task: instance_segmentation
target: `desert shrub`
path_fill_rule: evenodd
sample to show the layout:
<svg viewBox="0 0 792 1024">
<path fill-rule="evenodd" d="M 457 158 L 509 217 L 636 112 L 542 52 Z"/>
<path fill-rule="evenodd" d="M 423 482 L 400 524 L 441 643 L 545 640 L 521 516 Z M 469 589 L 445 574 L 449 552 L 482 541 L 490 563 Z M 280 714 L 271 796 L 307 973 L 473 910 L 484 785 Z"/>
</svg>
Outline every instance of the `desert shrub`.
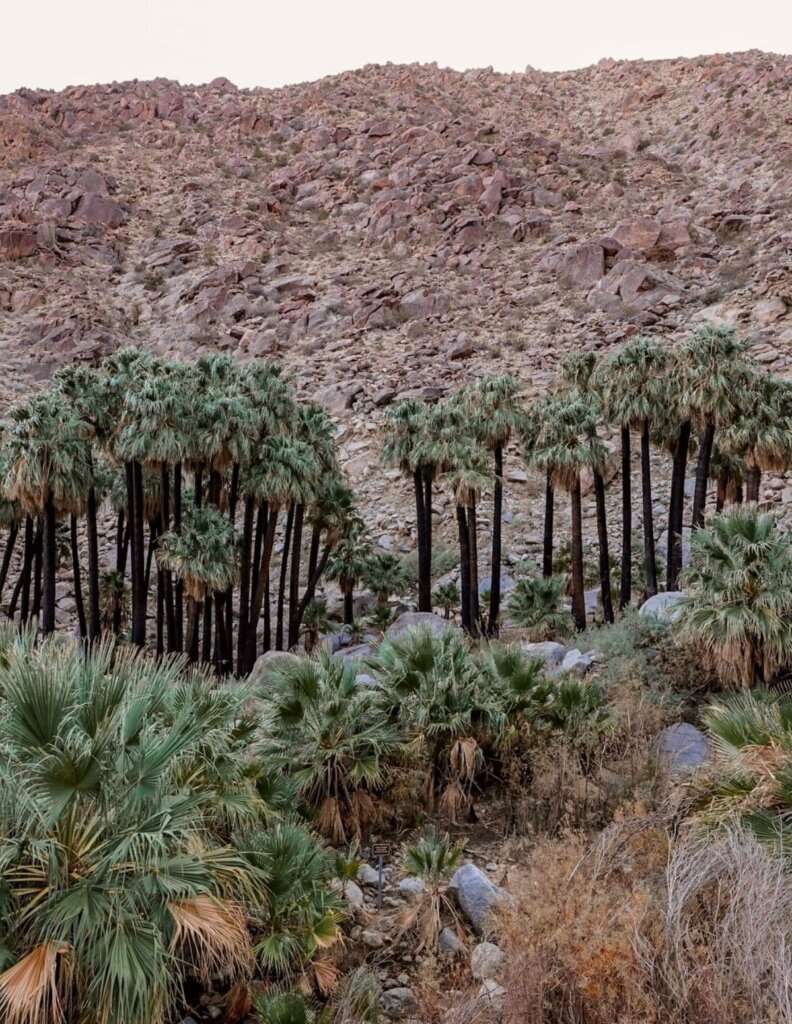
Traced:
<svg viewBox="0 0 792 1024">
<path fill-rule="evenodd" d="M 441 835 L 432 829 L 427 829 L 414 844 L 407 847 L 404 858 L 405 871 L 407 875 L 421 880 L 425 887 L 412 907 L 407 910 L 402 920 L 402 929 L 414 929 L 419 939 L 420 948 L 436 949 L 444 915 L 456 920 L 455 910 L 447 894 L 450 880 L 461 860 L 465 844 L 453 844 L 447 834 Z"/>
<path fill-rule="evenodd" d="M 564 598 L 567 582 L 566 576 L 558 575 L 547 578 L 536 576 L 526 577 L 518 580 L 507 602 L 507 613 L 510 621 L 520 627 L 527 629 L 529 638 L 534 641 L 542 641 L 567 636 L 572 632 L 573 624 L 571 614 L 564 608 Z"/>
</svg>

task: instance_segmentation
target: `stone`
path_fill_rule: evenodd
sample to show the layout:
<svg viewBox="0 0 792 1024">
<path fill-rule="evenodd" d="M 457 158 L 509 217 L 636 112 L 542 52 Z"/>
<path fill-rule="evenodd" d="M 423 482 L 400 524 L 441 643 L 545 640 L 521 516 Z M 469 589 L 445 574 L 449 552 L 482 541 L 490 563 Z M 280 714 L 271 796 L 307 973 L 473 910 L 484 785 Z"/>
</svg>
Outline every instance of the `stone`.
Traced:
<svg viewBox="0 0 792 1024">
<path fill-rule="evenodd" d="M 451 360 L 464 359 L 474 354 L 475 348 L 472 338 L 465 332 L 461 332 L 458 336 L 456 342 L 451 347 L 448 352 L 448 358 Z"/>
<path fill-rule="evenodd" d="M 496 1009 L 500 1008 L 506 995 L 506 990 L 493 979 L 488 979 L 483 982 L 477 994 L 477 998 Z"/>
<path fill-rule="evenodd" d="M 666 727 L 654 741 L 653 748 L 658 759 L 665 765 L 672 776 L 683 775 L 701 768 L 708 761 L 710 754 L 710 741 L 702 732 L 689 723 L 679 722 Z"/>
<path fill-rule="evenodd" d="M 466 952 L 466 946 L 454 930 L 448 927 L 444 927 L 440 932 L 438 940 L 440 950 L 449 955 L 456 956 Z"/>
<path fill-rule="evenodd" d="M 385 637 L 392 638 L 401 636 L 416 628 L 424 628 L 435 634 L 443 633 L 449 630 L 460 633 L 459 627 L 440 616 L 433 613 L 423 612 L 404 612 L 389 626 L 385 633 Z"/>
<path fill-rule="evenodd" d="M 377 688 L 379 685 L 376 679 L 370 675 L 365 673 L 361 673 L 357 675 L 355 682 L 356 682 L 357 687 L 363 689 Z"/>
<path fill-rule="evenodd" d="M 510 573 L 501 573 L 500 583 L 502 596 L 507 594 L 514 590 L 515 584 L 514 578 Z M 479 595 L 482 597 L 491 591 L 492 583 L 492 578 L 488 575 L 479 580 Z"/>
<path fill-rule="evenodd" d="M 295 664 L 299 661 L 299 657 L 291 652 L 279 651 L 269 651 L 264 653 L 257 658 L 249 677 L 249 682 L 254 686 L 263 685 L 273 671 L 290 664 Z"/>
<path fill-rule="evenodd" d="M 377 887 L 378 883 L 378 871 L 369 864 L 362 864 L 358 872 L 358 880 L 364 885 Z"/>
<path fill-rule="evenodd" d="M 33 256 L 37 252 L 39 245 L 37 231 L 25 228 L 12 228 L 0 231 L 0 256 L 10 259 L 18 259 Z"/>
<path fill-rule="evenodd" d="M 473 948 L 470 954 L 470 967 L 473 978 L 480 981 L 496 977 L 505 959 L 504 955 L 499 946 L 490 942 L 483 942 Z"/>
<path fill-rule="evenodd" d="M 787 314 L 787 304 L 780 296 L 774 296 L 759 301 L 753 307 L 751 311 L 751 320 L 756 323 L 762 326 L 766 326 L 773 323 Z"/>
<path fill-rule="evenodd" d="M 424 891 L 424 883 L 419 877 L 408 876 L 400 881 L 398 888 L 400 893 L 406 898 L 410 900 L 418 900 Z"/>
<path fill-rule="evenodd" d="M 546 642 L 524 643 L 521 648 L 529 657 L 537 659 L 552 665 L 560 666 L 564 660 L 565 648 L 563 644 L 551 641 L 544 641 Z"/>
<path fill-rule="evenodd" d="M 381 1000 L 383 1008 L 385 1012 L 397 1015 L 409 1013 L 415 1010 L 417 1005 L 415 997 L 411 988 L 407 987 L 397 987 L 386 990 L 382 993 Z"/>
<path fill-rule="evenodd" d="M 80 198 L 75 211 L 75 217 L 88 225 L 98 226 L 109 229 L 115 228 L 121 225 L 125 219 L 124 211 L 118 203 L 106 196 L 95 193 L 86 193 Z"/>
<path fill-rule="evenodd" d="M 649 217 L 639 217 L 620 222 L 612 233 L 612 237 L 624 247 L 639 252 L 647 252 L 656 246 L 661 234 L 662 226 L 657 220 Z"/>
<path fill-rule="evenodd" d="M 385 944 L 385 936 L 378 930 L 369 928 L 371 929 L 364 929 L 361 935 L 361 939 L 366 946 L 373 949 L 382 948 Z"/>
<path fill-rule="evenodd" d="M 349 880 L 344 884 L 343 891 L 343 895 L 346 901 L 352 906 L 359 908 L 363 908 L 364 904 L 364 895 L 362 889 L 353 880 Z"/>
<path fill-rule="evenodd" d="M 356 398 L 363 390 L 362 384 L 354 382 L 340 382 L 321 388 L 314 392 L 313 399 L 325 408 L 327 412 L 338 415 L 352 408 Z"/>
<path fill-rule="evenodd" d="M 560 668 L 565 672 L 572 673 L 582 678 L 590 669 L 594 663 L 594 659 L 591 653 L 584 653 L 577 649 L 572 649 L 565 654 Z"/>
<path fill-rule="evenodd" d="M 460 908 L 474 929 L 479 934 L 484 934 L 488 926 L 488 921 L 493 911 L 508 898 L 508 894 L 488 878 L 486 874 L 473 864 L 469 863 L 461 866 L 452 877 L 449 888 L 455 895 Z"/>
<path fill-rule="evenodd" d="M 670 624 L 674 622 L 679 618 L 681 611 L 678 605 L 685 595 L 679 591 L 670 591 L 657 594 L 647 599 L 640 607 L 639 614 L 643 616 L 652 616 L 665 623 Z"/>
<path fill-rule="evenodd" d="M 568 251 L 564 254 L 557 268 L 557 275 L 560 283 L 571 288 L 589 288 L 601 279 L 605 274 L 605 253 L 601 244 L 590 242 Z"/>
</svg>

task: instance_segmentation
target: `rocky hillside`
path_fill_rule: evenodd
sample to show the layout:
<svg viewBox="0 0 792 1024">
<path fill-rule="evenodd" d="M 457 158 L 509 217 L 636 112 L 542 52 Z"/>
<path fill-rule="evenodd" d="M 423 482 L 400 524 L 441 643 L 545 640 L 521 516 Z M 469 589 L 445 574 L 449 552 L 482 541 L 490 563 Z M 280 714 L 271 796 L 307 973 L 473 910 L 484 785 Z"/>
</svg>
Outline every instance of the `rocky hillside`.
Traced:
<svg viewBox="0 0 792 1024">
<path fill-rule="evenodd" d="M 558 357 L 572 348 L 606 348 L 644 327 L 676 337 L 698 320 L 735 323 L 754 338 L 761 360 L 783 371 L 792 349 L 792 58 L 751 52 L 663 62 L 613 62 L 563 74 L 456 72 L 429 66 L 372 66 L 322 81 L 275 90 L 238 91 L 226 78 L 193 88 L 162 80 L 73 88 L 57 93 L 23 90 L 0 99 L 0 368 L 6 400 L 73 358 L 91 361 L 128 342 L 188 356 L 213 348 L 283 360 L 304 394 L 315 394 L 342 418 L 346 460 L 356 485 L 373 499 L 385 481 L 373 458 L 382 408 L 402 394 L 437 395 L 478 372 L 513 370 L 537 390 L 551 382 Z M 378 508 L 384 530 L 405 524 L 389 495 Z"/>
</svg>

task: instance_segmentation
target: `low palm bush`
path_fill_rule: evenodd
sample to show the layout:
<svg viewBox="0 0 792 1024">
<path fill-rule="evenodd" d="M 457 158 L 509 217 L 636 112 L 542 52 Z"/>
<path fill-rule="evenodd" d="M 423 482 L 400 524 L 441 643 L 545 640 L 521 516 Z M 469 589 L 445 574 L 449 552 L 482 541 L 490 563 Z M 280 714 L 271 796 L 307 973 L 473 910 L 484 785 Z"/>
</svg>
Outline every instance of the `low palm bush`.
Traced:
<svg viewBox="0 0 792 1024">
<path fill-rule="evenodd" d="M 573 624 L 571 616 L 564 606 L 564 598 L 567 578 L 561 574 L 546 578 L 542 577 L 526 577 L 518 581 L 507 603 L 507 609 L 509 621 L 528 630 L 531 640 L 542 641 L 567 636 L 571 633 Z"/>
<path fill-rule="evenodd" d="M 406 912 L 403 923 L 404 928 L 415 929 L 419 937 L 421 948 L 436 949 L 444 911 L 455 920 L 456 914 L 447 894 L 449 882 L 462 858 L 465 843 L 453 844 L 447 834 L 441 835 L 431 829 L 427 829 L 415 844 L 405 850 L 404 864 L 406 875 L 422 880 L 425 889 L 420 895 L 415 906 Z"/>
<path fill-rule="evenodd" d="M 156 664 L 105 643 L 96 646 L 88 660 L 79 646 L 51 641 L 35 648 L 30 633 L 14 639 L 4 633 L 0 663 L 0 939 L 0 1016 L 10 1024 L 79 1018 L 117 1024 L 147 1024 L 162 1017 L 188 976 L 246 976 L 253 968 L 253 951 L 241 906 L 256 902 L 262 883 L 258 870 L 223 837 L 231 830 L 260 820 L 264 807 L 239 751 L 248 728 L 242 713 L 245 691 L 232 685 L 219 689 L 205 674 L 183 674 L 182 661 L 164 660 Z"/>
<path fill-rule="evenodd" d="M 792 549 L 789 535 L 780 533 L 775 514 L 759 512 L 754 505 L 737 506 L 713 518 L 708 528 L 694 531 L 691 543 L 692 565 L 683 578 L 690 595 L 684 600 L 678 630 L 679 638 L 699 650 L 703 658 L 727 683 L 749 686 L 771 680 L 792 662 Z"/>
<path fill-rule="evenodd" d="M 262 762 L 293 777 L 303 798 L 316 812 L 319 829 L 337 842 L 344 842 L 361 834 L 373 817 L 375 809 L 373 796 L 385 778 L 385 757 L 396 746 L 397 734 L 383 714 L 378 693 L 357 685 L 357 668 L 323 650 L 317 656 L 279 665 L 268 680 L 269 691 L 266 695 L 266 729 L 257 749 Z"/>
</svg>

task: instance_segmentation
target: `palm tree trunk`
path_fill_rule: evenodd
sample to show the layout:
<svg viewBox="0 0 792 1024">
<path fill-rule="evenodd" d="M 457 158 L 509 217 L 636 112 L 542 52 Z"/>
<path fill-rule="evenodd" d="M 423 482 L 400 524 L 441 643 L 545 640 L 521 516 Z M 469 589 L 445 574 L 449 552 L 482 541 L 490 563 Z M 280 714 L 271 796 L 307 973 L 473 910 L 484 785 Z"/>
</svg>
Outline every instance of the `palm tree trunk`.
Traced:
<svg viewBox="0 0 792 1024">
<path fill-rule="evenodd" d="M 199 651 L 199 619 L 201 608 L 201 603 L 196 601 L 191 595 L 188 599 L 188 608 L 186 642 L 186 649 L 189 661 L 194 664 L 198 661 Z"/>
<path fill-rule="evenodd" d="M 677 590 L 683 559 L 683 534 L 684 488 L 691 430 L 691 423 L 687 421 L 681 425 L 674 455 L 669 510 L 666 588 L 670 591 Z"/>
<path fill-rule="evenodd" d="M 467 516 L 469 539 L 470 565 L 470 606 L 471 634 L 477 636 L 480 631 L 480 624 L 478 562 L 477 527 L 476 500 L 474 495 L 467 510 Z"/>
<path fill-rule="evenodd" d="M 548 467 L 546 473 L 545 504 L 543 546 L 543 578 L 550 578 L 553 574 L 553 546 L 554 524 L 554 488 L 551 468 Z"/>
<path fill-rule="evenodd" d="M 692 528 L 695 529 L 703 526 L 710 464 L 714 441 L 715 429 L 714 425 L 707 423 L 701 438 L 695 484 L 692 514 Z"/>
<path fill-rule="evenodd" d="M 570 493 L 571 511 L 571 532 L 572 550 L 571 554 L 572 576 L 572 612 L 575 626 L 578 631 L 584 631 L 586 627 L 586 617 L 584 584 L 582 525 L 581 490 L 580 479 L 578 475 Z"/>
<path fill-rule="evenodd" d="M 295 514 L 291 558 L 289 589 L 288 646 L 289 650 L 298 643 L 299 620 L 298 614 L 299 608 L 299 577 L 301 565 L 301 559 L 303 524 L 305 507 L 301 504 L 297 504 Z"/>
<path fill-rule="evenodd" d="M 15 546 L 16 539 L 18 534 L 18 523 L 12 522 L 10 526 L 2 563 L 2 567 L 0 567 L 0 599 L 6 582 Z"/>
<path fill-rule="evenodd" d="M 86 522 L 88 565 L 88 637 L 91 644 L 98 638 L 101 632 L 99 573 L 98 529 L 97 524 L 97 502 L 95 489 L 93 485 L 88 488 L 86 511 Z"/>
<path fill-rule="evenodd" d="M 132 556 L 133 572 L 132 643 L 140 647 L 144 647 L 146 635 L 146 623 L 147 593 L 144 564 L 144 498 L 142 468 L 138 462 L 132 462 L 130 469 L 132 480 L 132 491 L 130 507 L 134 509 L 132 520 Z"/>
<path fill-rule="evenodd" d="M 34 548 L 33 575 L 33 597 L 32 618 L 38 619 L 40 616 L 42 601 L 43 547 L 43 527 L 41 517 L 38 517 Z"/>
<path fill-rule="evenodd" d="M 648 597 L 654 596 L 657 592 L 657 579 L 652 499 L 650 449 L 650 437 L 648 420 L 643 422 L 641 434 L 642 501 L 643 509 L 646 590 Z"/>
<path fill-rule="evenodd" d="M 432 612 L 432 600 L 431 596 L 432 584 L 432 561 L 433 537 L 432 504 L 434 471 L 426 468 L 423 472 L 423 489 L 424 541 L 424 596 L 428 611 Z"/>
<path fill-rule="evenodd" d="M 725 479 L 719 478 L 716 482 L 716 513 L 721 513 L 725 505 L 727 485 Z"/>
<path fill-rule="evenodd" d="M 201 659 L 204 663 L 209 664 L 212 659 L 212 609 L 213 599 L 211 594 L 207 594 L 203 603 L 203 615 Z"/>
<path fill-rule="evenodd" d="M 44 503 L 43 516 L 43 585 L 42 630 L 45 635 L 55 631 L 56 576 L 56 563 L 57 559 L 56 544 L 56 513 L 53 499 L 50 494 Z"/>
<path fill-rule="evenodd" d="M 194 505 L 196 509 L 200 509 L 202 506 L 202 497 L 203 493 L 202 484 L 202 478 L 203 474 L 201 469 L 197 469 L 194 474 Z"/>
<path fill-rule="evenodd" d="M 116 571 L 120 575 L 121 593 L 119 601 L 113 612 L 113 630 L 116 635 L 120 634 L 123 597 L 123 591 L 126 569 L 130 530 L 129 523 L 125 524 L 125 516 L 122 508 L 118 515 L 116 538 Z"/>
<path fill-rule="evenodd" d="M 158 568 L 157 573 L 157 594 L 156 617 L 156 651 L 158 658 L 163 656 L 165 648 L 165 622 L 166 616 L 165 607 L 166 603 L 165 596 L 165 587 L 164 574 L 163 570 Z"/>
<path fill-rule="evenodd" d="M 631 602 L 632 564 L 632 517 L 630 428 L 622 425 L 621 432 L 622 492 L 622 547 L 620 593 L 620 608 L 624 609 Z"/>
<path fill-rule="evenodd" d="M 503 473 L 503 448 L 502 444 L 496 444 L 494 451 L 494 460 L 495 468 L 493 502 L 493 516 L 491 562 L 491 579 L 488 624 L 488 631 L 490 636 L 497 636 L 501 593 L 502 531 Z"/>
<path fill-rule="evenodd" d="M 421 471 L 415 469 L 413 477 L 416 511 L 416 522 L 418 557 L 418 610 L 422 612 L 431 611 L 431 580 L 427 583 L 426 542 L 426 524 L 424 506 L 424 483 Z"/>
<path fill-rule="evenodd" d="M 281 651 L 283 647 L 283 633 L 285 594 L 290 546 L 295 512 L 295 505 L 293 501 L 289 506 L 281 558 L 277 608 L 276 631 L 276 650 Z"/>
<path fill-rule="evenodd" d="M 233 671 L 233 603 L 234 587 L 232 583 L 227 589 L 224 596 L 225 636 L 225 658 L 228 663 L 227 672 Z M 236 515 L 239 491 L 240 465 L 235 462 L 232 467 L 231 482 L 229 492 L 229 507 L 228 511 L 230 525 L 235 531 L 236 525 Z"/>
<path fill-rule="evenodd" d="M 175 618 L 176 638 L 175 649 L 181 652 L 184 648 L 184 625 L 183 621 L 184 603 L 184 582 L 178 578 L 175 585 Z M 182 464 L 180 460 L 174 465 L 173 476 L 174 510 L 174 530 L 178 535 L 181 531 L 182 519 Z"/>
<path fill-rule="evenodd" d="M 321 556 L 316 563 L 313 573 L 309 578 L 304 595 L 299 604 L 298 617 L 298 633 L 306 609 L 314 597 L 316 587 L 325 569 L 331 553 L 332 547 L 328 542 L 325 546 Z"/>
<path fill-rule="evenodd" d="M 600 587 L 604 621 L 609 624 L 614 622 L 614 616 L 611 589 L 609 548 L 607 526 L 607 517 L 605 497 L 605 484 L 601 472 L 594 472 L 594 483 L 598 536 Z"/>
<path fill-rule="evenodd" d="M 350 587 L 344 587 L 343 594 L 343 619 L 344 625 L 352 625 L 354 621 L 354 589 L 351 585 Z"/>
<path fill-rule="evenodd" d="M 157 526 L 154 520 L 149 523 L 149 536 L 144 577 L 144 591 L 147 595 L 150 588 L 151 574 L 152 565 L 154 558 L 154 554 L 157 544 Z"/>
<path fill-rule="evenodd" d="M 251 561 L 253 541 L 253 529 L 255 513 L 255 499 L 247 496 L 245 503 L 243 526 L 242 548 L 240 570 L 240 590 L 237 641 L 237 674 L 241 676 L 244 672 L 244 661 L 247 642 L 247 631 L 249 626 Z"/>
<path fill-rule="evenodd" d="M 460 553 L 460 582 L 461 616 L 463 628 L 468 634 L 472 633 L 470 599 L 470 558 L 469 533 L 466 510 L 462 505 L 457 502 L 456 507 L 456 512 Z"/>
<path fill-rule="evenodd" d="M 25 522 L 23 557 L 23 562 L 15 588 L 13 592 L 9 608 L 9 618 L 14 619 L 17 603 L 21 597 L 20 619 L 23 623 L 27 621 L 29 609 L 30 577 L 33 557 L 34 541 L 34 533 L 33 520 L 30 515 L 26 515 Z"/>
<path fill-rule="evenodd" d="M 77 517 L 73 512 L 70 516 L 70 540 L 73 574 L 74 592 L 80 635 L 83 639 L 87 636 L 88 630 L 86 623 L 86 616 L 83 597 L 80 565 Z"/>
<path fill-rule="evenodd" d="M 173 580 L 171 571 L 167 569 L 159 570 L 158 579 L 158 586 L 163 585 L 163 591 L 165 622 L 167 634 L 167 649 L 170 653 L 177 649 L 176 636 L 176 617 L 174 603 Z M 167 464 L 162 463 L 160 474 L 160 509 L 161 529 L 162 533 L 168 533 L 170 529 L 170 474 Z"/>
<path fill-rule="evenodd" d="M 758 467 L 749 467 L 747 472 L 746 481 L 746 500 L 750 502 L 758 502 L 759 498 L 762 470 Z"/>
<path fill-rule="evenodd" d="M 312 525 L 312 529 L 307 572 L 307 577 L 309 581 L 314 577 L 318 563 L 321 538 L 321 526 L 316 521 Z"/>
<path fill-rule="evenodd" d="M 734 503 L 739 505 L 743 504 L 744 499 L 743 488 L 742 484 L 737 484 L 735 487 Z"/>
<path fill-rule="evenodd" d="M 252 603 L 247 634 L 247 650 L 245 662 L 245 673 L 250 672 L 256 660 L 257 632 L 258 623 L 266 595 L 267 606 L 269 606 L 269 572 L 271 557 L 277 525 L 278 509 L 274 507 L 266 513 L 266 532 L 261 545 L 260 563 L 254 567 L 256 580 L 255 593 Z M 265 650 L 269 650 L 269 636 L 265 629 Z M 259 523 L 263 522 L 264 505 L 259 511 Z"/>
</svg>

